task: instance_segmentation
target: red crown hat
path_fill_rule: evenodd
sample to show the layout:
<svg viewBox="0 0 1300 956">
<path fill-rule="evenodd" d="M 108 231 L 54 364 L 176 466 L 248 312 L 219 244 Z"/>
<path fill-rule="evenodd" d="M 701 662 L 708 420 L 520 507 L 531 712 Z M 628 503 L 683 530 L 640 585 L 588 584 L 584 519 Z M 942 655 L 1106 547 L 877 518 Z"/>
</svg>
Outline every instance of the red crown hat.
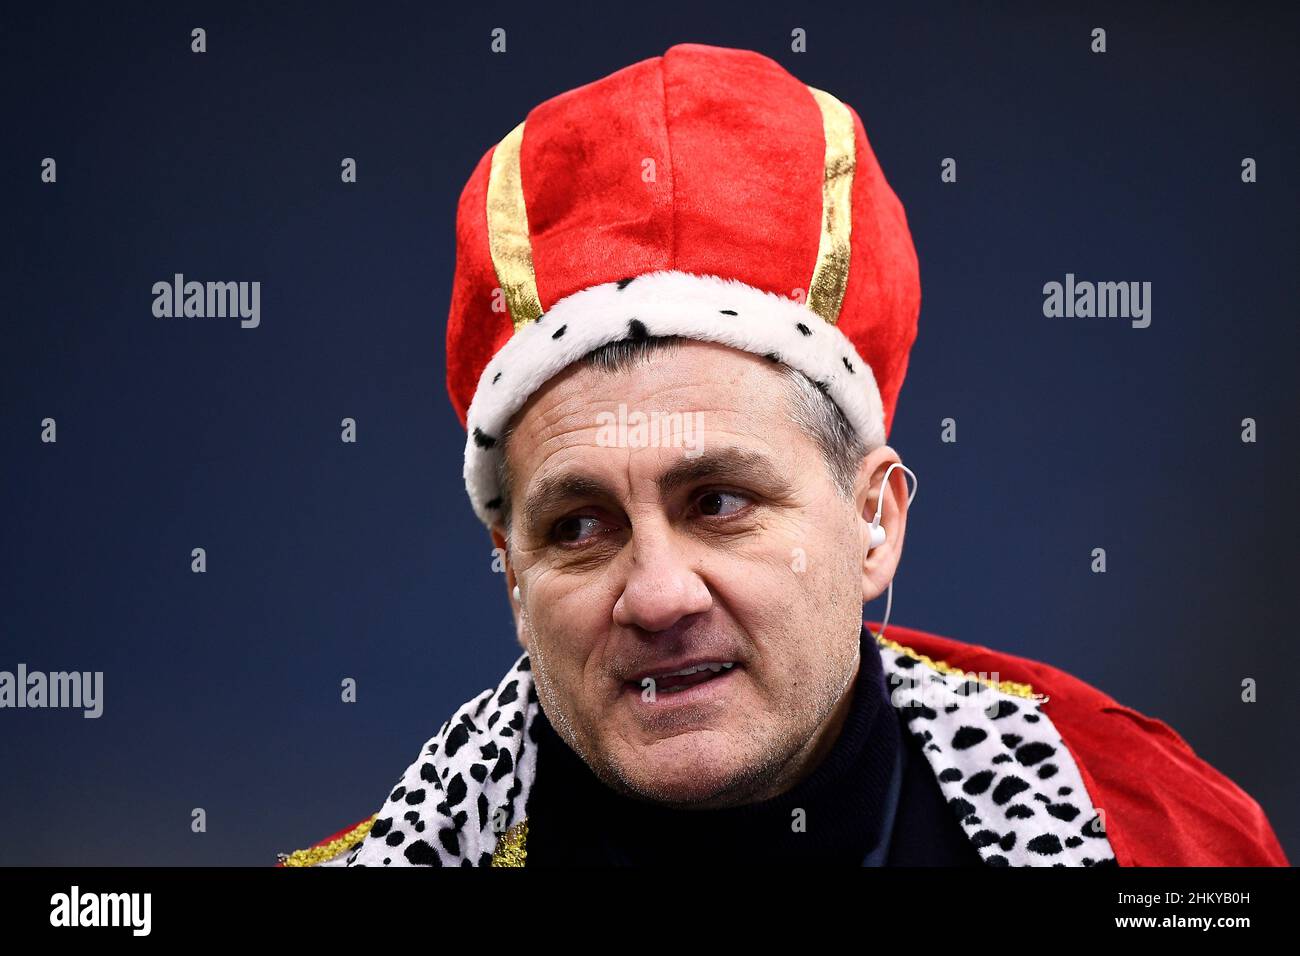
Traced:
<svg viewBox="0 0 1300 956">
<path fill-rule="evenodd" d="M 801 83 L 777 62 L 753 51 L 679 43 L 664 53 L 542 102 L 480 160 L 460 198 L 457 221 L 457 260 L 447 333 L 448 391 L 467 434 L 464 476 L 474 509 L 485 525 L 498 521 L 502 494 L 495 479 L 498 438 L 516 411 L 552 376 L 600 345 L 631 337 L 674 335 L 724 344 L 796 367 L 834 399 L 870 448 L 885 443 L 916 331 L 920 300 L 918 265 L 903 207 L 883 176 L 857 113 L 834 96 Z"/>
</svg>

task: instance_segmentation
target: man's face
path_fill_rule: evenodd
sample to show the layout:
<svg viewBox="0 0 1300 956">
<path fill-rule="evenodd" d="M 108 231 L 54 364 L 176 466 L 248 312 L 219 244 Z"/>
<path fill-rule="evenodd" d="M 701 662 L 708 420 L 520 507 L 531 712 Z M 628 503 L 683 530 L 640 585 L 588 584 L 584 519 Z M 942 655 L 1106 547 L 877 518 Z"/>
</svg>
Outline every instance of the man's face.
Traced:
<svg viewBox="0 0 1300 956">
<path fill-rule="evenodd" d="M 837 494 L 817 445 L 789 416 L 786 386 L 777 367 L 761 357 L 711 343 L 689 341 L 618 373 L 573 366 L 534 394 L 521 412 L 508 446 L 514 490 L 512 565 L 522 592 L 522 623 L 540 700 L 552 724 L 606 784 L 621 792 L 667 803 L 715 806 L 743 803 L 779 792 L 803 775 L 856 672 L 863 592 L 863 548 L 858 508 Z M 719 665 L 685 678 L 665 676 L 697 662 Z M 662 427 L 636 440 L 638 412 Z M 628 430 L 619 432 L 621 402 Z"/>
</svg>

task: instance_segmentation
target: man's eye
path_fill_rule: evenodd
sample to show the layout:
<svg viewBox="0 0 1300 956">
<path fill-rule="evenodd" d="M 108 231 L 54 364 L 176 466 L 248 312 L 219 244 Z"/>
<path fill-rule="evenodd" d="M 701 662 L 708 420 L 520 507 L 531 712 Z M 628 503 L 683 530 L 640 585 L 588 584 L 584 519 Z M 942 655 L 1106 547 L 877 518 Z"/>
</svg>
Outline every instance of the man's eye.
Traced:
<svg viewBox="0 0 1300 956">
<path fill-rule="evenodd" d="M 593 516 L 584 516 L 580 515 L 567 517 L 557 522 L 553 529 L 552 536 L 556 541 L 571 542 L 582 540 L 581 535 L 583 528 L 582 522 L 593 522 L 598 523 L 599 519 Z"/>
<path fill-rule="evenodd" d="M 705 493 L 696 499 L 702 514 L 710 516 L 725 516 L 743 509 L 748 500 L 745 496 L 737 493 L 722 491 L 715 491 Z M 728 498 L 733 502 L 729 511 Z"/>
</svg>

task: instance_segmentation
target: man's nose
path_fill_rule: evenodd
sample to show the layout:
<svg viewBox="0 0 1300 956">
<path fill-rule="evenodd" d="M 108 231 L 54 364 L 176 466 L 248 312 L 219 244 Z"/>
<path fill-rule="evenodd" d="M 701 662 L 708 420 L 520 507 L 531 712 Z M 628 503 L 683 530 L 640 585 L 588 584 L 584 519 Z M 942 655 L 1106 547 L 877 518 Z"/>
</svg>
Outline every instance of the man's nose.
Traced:
<svg viewBox="0 0 1300 956">
<path fill-rule="evenodd" d="M 709 610 L 712 605 L 712 596 L 706 584 L 692 565 L 690 547 L 671 532 L 657 530 L 634 534 L 631 551 L 631 565 L 622 593 L 614 606 L 613 614 L 615 623 L 624 627 L 637 627 L 650 632 L 658 632 L 670 628 L 683 618 Z"/>
</svg>

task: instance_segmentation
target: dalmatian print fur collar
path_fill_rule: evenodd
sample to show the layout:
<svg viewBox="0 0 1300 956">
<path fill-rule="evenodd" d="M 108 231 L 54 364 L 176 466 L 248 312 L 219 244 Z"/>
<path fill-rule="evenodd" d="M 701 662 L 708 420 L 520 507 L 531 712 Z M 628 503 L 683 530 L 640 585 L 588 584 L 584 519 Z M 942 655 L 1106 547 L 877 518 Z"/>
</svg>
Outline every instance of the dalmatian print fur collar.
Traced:
<svg viewBox="0 0 1300 956">
<path fill-rule="evenodd" d="M 924 753 L 945 797 L 983 860 L 991 866 L 1116 866 L 1116 858 L 1073 759 L 1038 700 L 1018 696 L 964 675 L 943 673 L 892 641 L 878 641 L 892 702 L 910 732 L 920 737 Z M 523 820 L 535 770 L 536 744 L 532 734 L 539 706 L 527 653 L 522 655 L 499 684 L 464 703 L 424 746 L 384 801 L 366 838 L 352 849 L 318 866 L 489 866 L 502 833 Z"/>
</svg>

